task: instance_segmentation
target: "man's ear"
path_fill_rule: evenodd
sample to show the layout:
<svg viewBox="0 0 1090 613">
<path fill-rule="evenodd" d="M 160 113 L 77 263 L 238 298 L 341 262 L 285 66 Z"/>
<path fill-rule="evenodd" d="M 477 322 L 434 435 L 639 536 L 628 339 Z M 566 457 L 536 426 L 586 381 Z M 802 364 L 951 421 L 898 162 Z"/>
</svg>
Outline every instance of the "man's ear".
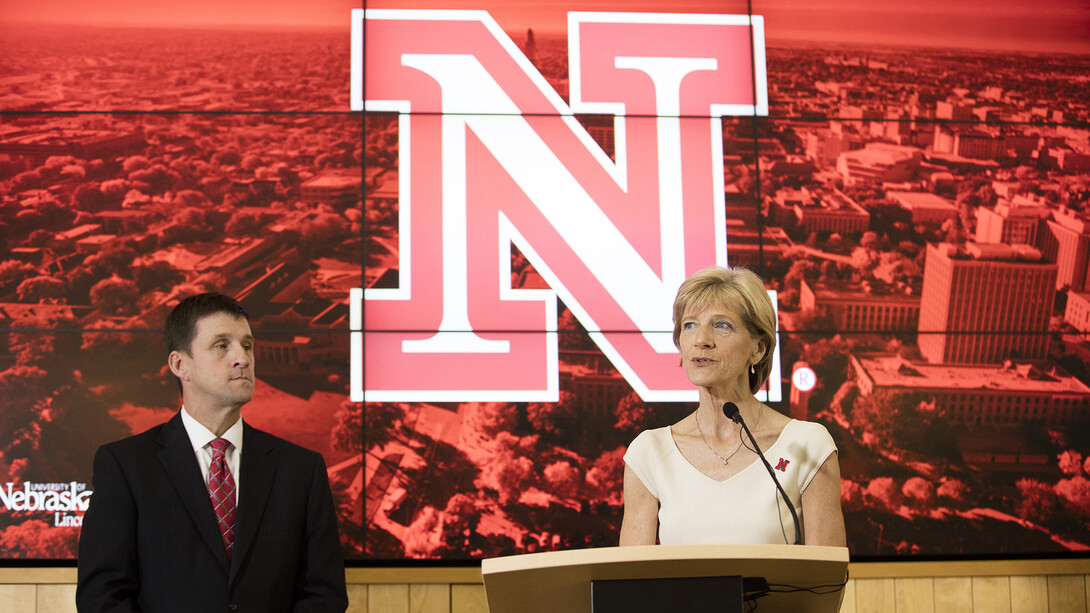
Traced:
<svg viewBox="0 0 1090 613">
<path fill-rule="evenodd" d="M 176 350 L 170 353 L 168 357 L 168 365 L 173 374 L 180 380 L 187 380 L 188 370 L 188 366 L 184 358 L 185 357 L 180 351 Z"/>
</svg>

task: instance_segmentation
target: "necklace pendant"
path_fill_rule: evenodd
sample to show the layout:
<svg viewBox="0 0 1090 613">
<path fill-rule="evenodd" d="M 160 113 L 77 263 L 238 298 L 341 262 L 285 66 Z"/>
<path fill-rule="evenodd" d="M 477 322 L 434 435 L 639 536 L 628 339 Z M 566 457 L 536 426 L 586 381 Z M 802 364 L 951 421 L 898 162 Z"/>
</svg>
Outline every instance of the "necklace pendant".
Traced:
<svg viewBox="0 0 1090 613">
<path fill-rule="evenodd" d="M 727 458 L 723 458 L 723 464 L 726 465 L 728 464 L 728 460 Z"/>
</svg>

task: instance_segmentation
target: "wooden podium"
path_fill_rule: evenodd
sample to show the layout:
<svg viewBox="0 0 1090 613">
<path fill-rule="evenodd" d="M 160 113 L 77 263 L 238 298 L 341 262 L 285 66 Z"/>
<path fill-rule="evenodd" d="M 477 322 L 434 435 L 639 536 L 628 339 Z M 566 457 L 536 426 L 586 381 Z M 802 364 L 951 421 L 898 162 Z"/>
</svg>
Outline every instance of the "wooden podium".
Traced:
<svg viewBox="0 0 1090 613">
<path fill-rule="evenodd" d="M 616 610 L 640 611 L 640 606 L 629 608 L 606 606 L 602 599 L 633 588 L 628 603 L 641 602 L 640 594 L 666 593 L 678 596 L 723 588 L 723 583 L 709 582 L 709 578 L 727 578 L 726 592 L 717 591 L 708 595 L 717 599 L 718 606 L 699 610 L 729 611 L 748 610 L 733 602 L 734 596 L 753 597 L 753 590 L 770 590 L 754 600 L 760 613 L 790 612 L 837 613 L 844 591 L 835 587 L 847 581 L 848 548 L 786 545 L 719 545 L 655 546 L 615 547 L 528 554 L 482 560 L 482 572 L 490 613 L 587 613 Z M 731 581 L 738 585 L 745 584 L 747 593 L 731 592 Z M 686 612 L 682 605 L 670 607 L 671 613 Z M 592 583 L 609 589 L 597 589 L 592 602 Z M 643 610 L 656 610 L 649 600 Z M 765 588 L 761 579 L 771 587 Z"/>
</svg>

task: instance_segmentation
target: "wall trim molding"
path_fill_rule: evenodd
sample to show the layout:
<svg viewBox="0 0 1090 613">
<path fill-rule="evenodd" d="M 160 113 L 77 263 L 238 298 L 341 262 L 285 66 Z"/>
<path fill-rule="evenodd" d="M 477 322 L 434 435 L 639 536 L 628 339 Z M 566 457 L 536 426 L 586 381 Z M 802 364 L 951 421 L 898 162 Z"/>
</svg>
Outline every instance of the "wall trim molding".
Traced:
<svg viewBox="0 0 1090 613">
<path fill-rule="evenodd" d="M 849 564 L 849 576 L 853 579 L 928 577 L 1069 575 L 1090 575 L 1090 558 L 1069 559 L 941 561 L 915 562 L 861 562 Z M 481 584 L 482 580 L 479 567 L 351 567 L 346 570 L 347 583 L 356 585 L 367 584 Z M 76 567 L 0 567 L 0 584 L 76 584 Z"/>
</svg>

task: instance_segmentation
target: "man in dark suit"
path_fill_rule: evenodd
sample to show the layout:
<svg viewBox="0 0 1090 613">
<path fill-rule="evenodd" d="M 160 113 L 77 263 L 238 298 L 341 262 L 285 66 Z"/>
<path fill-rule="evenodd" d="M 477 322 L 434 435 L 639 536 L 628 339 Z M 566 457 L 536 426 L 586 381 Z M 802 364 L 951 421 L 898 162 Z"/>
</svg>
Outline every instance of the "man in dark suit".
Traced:
<svg viewBox="0 0 1090 613">
<path fill-rule="evenodd" d="M 100 447 L 94 461 L 93 494 L 84 519 L 79 547 L 77 605 L 80 612 L 177 612 L 252 611 L 256 613 L 299 612 L 343 612 L 348 607 L 343 563 L 332 497 L 322 456 L 242 423 L 240 408 L 252 399 L 254 388 L 254 341 L 244 309 L 234 300 L 221 294 L 202 294 L 183 299 L 167 318 L 168 365 L 181 385 L 183 408 L 171 420 L 146 432 Z"/>
</svg>

